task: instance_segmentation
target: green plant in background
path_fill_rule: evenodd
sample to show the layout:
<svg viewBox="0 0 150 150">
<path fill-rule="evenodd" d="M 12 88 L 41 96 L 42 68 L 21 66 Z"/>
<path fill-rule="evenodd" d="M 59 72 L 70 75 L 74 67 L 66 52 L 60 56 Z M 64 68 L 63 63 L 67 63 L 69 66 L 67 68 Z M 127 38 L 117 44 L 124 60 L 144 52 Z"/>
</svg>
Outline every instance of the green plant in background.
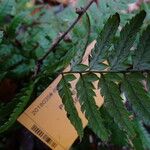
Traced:
<svg viewBox="0 0 150 150">
<path fill-rule="evenodd" d="M 133 14 L 120 14 L 121 10 L 126 9 L 128 3 L 133 1 L 121 2 L 108 0 L 106 1 L 102 0 L 98 7 L 94 4 L 90 7 L 88 12 L 83 16 L 81 20 L 67 35 L 59 45 L 48 54 L 41 64 L 36 63 L 49 51 L 50 44 L 51 46 L 56 38 L 70 27 L 70 23 L 78 14 L 74 13 L 73 8 L 69 7 L 62 12 L 57 14 L 55 9 L 51 10 L 44 9 L 33 15 L 33 11 L 39 6 L 27 7 L 28 0 L 17 1 L 13 0 L 2 0 L 0 3 L 0 81 L 2 82 L 8 79 L 16 80 L 18 88 L 13 99 L 8 102 L 0 101 L 0 137 L 2 138 L 12 131 L 16 128 L 16 119 L 33 100 L 54 80 L 57 75 L 61 73 L 63 77 L 59 85 L 59 92 L 68 115 L 71 122 L 74 126 L 82 140 L 83 134 L 83 129 L 82 124 L 72 100 L 72 94 L 70 90 L 70 81 L 74 81 L 75 77 L 72 73 L 80 73 L 80 78 L 77 83 L 76 87 L 80 104 L 85 115 L 89 122 L 89 126 L 98 137 L 106 143 L 111 142 L 120 146 L 128 146 L 140 150 L 145 149 L 149 149 L 150 141 L 149 135 L 143 125 L 144 124 L 149 126 L 150 122 L 150 104 L 149 87 L 150 79 L 149 74 L 150 68 L 149 49 L 150 37 L 149 39 L 150 29 L 148 22 L 143 23 L 146 13 L 142 11 L 132 18 Z M 92 51 L 89 61 L 89 67 L 81 64 L 82 57 L 88 44 L 96 38 L 97 36 L 97 42 L 95 47 Z M 101 109 L 95 104 L 94 97 L 95 96 L 93 84 L 94 81 L 99 81 L 98 88 L 103 96 L 105 101 L 104 105 Z M 62 73 L 62 71 L 71 62 L 72 67 L 70 72 Z M 131 105 L 132 109 L 126 107 L 127 102 Z M 85 4 L 85 1 L 80 1 L 79 5 Z M 122 28 L 121 32 L 118 30 L 119 24 Z M 37 74 L 35 69 L 39 69 L 40 64 L 40 69 Z M 99 77 L 94 73 L 100 73 Z M 117 8 L 118 13 L 115 12 Z M 139 29 L 143 30 L 141 33 Z M 122 139 L 119 138 L 121 134 Z M 146 11 L 149 11 L 147 7 Z M 121 95 L 124 95 L 124 99 Z"/>
</svg>

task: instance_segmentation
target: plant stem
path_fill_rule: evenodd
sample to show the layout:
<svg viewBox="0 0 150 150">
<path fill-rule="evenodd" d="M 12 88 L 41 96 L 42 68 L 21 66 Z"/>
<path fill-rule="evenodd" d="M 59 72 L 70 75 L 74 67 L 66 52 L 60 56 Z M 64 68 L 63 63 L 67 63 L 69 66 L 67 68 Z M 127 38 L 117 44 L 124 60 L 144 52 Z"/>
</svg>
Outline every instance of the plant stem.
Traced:
<svg viewBox="0 0 150 150">
<path fill-rule="evenodd" d="M 97 73 L 101 74 L 106 73 L 124 73 L 122 74 L 128 73 L 132 73 L 141 72 L 145 72 L 150 73 L 150 70 L 108 70 L 106 71 L 74 71 L 62 72 L 62 74 L 67 74 L 72 73 L 77 74 L 90 73 Z"/>
<path fill-rule="evenodd" d="M 95 0 L 90 0 L 89 2 L 84 8 L 76 9 L 76 14 L 77 12 L 78 16 L 70 26 L 62 35 L 57 37 L 54 41 L 50 48 L 49 49 L 44 55 L 44 56 L 40 58 L 37 62 L 34 73 L 33 78 L 35 78 L 39 72 L 40 72 L 41 68 L 42 65 L 44 60 L 45 60 L 52 50 L 56 48 L 57 46 L 64 38 L 72 29 L 78 22 L 81 18 L 86 12 Z"/>
</svg>

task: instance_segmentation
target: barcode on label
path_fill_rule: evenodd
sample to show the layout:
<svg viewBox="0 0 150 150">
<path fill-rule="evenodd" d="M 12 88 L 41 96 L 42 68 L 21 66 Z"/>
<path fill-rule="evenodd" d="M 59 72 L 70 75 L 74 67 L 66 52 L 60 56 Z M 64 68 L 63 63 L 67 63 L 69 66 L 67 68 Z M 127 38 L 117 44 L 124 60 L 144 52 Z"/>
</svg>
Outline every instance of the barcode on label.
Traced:
<svg viewBox="0 0 150 150">
<path fill-rule="evenodd" d="M 34 133 L 40 137 L 49 145 L 53 148 L 56 148 L 57 144 L 46 134 L 38 127 L 35 125 L 34 124 L 31 128 L 31 129 Z"/>
</svg>

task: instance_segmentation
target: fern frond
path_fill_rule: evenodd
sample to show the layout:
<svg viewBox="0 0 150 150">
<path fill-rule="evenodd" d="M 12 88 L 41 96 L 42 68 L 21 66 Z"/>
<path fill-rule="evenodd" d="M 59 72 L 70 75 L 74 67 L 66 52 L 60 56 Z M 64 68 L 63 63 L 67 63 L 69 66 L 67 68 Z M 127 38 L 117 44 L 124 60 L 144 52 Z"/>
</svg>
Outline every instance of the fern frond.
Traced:
<svg viewBox="0 0 150 150">
<path fill-rule="evenodd" d="M 65 109 L 67 113 L 67 115 L 69 119 L 75 128 L 77 132 L 80 137 L 81 140 L 83 136 L 83 129 L 82 122 L 79 116 L 78 117 L 78 113 L 76 109 L 72 95 L 72 93 L 70 89 L 71 88 L 71 84 L 69 82 L 76 79 L 76 77 L 74 75 L 70 74 L 69 75 L 63 76 L 61 81 L 60 82 L 58 86 L 59 90 L 59 94 L 62 99 L 62 101 L 65 107 Z"/>
<path fill-rule="evenodd" d="M 136 38 L 137 33 L 142 25 L 143 23 L 143 21 L 146 15 L 145 11 L 141 11 L 141 12 L 131 19 L 123 28 L 120 33 L 120 36 L 117 42 L 115 42 L 114 47 L 114 49 L 111 54 L 109 59 L 110 65 L 111 70 L 122 69 L 122 64 L 128 56 L 130 52 L 130 50 Z"/>
<path fill-rule="evenodd" d="M 127 137 L 126 132 L 123 131 L 121 127 L 120 129 L 118 126 L 118 124 L 116 124 L 114 120 L 110 115 L 108 112 L 107 108 L 103 105 L 100 109 L 101 114 L 105 124 L 105 127 L 109 130 L 111 134 L 111 138 L 110 138 L 112 143 L 119 146 L 123 146 L 128 145 L 127 141 Z"/>
<path fill-rule="evenodd" d="M 147 74 L 147 76 L 145 80 L 146 82 L 146 87 L 148 92 L 150 93 L 150 74 Z"/>
<path fill-rule="evenodd" d="M 3 37 L 3 31 L 0 31 L 0 44 L 1 44 Z"/>
<path fill-rule="evenodd" d="M 25 58 L 20 55 L 15 54 L 11 56 L 12 57 L 8 59 L 10 60 L 6 60 L 1 64 L 3 64 L 3 68 L 1 69 L 8 70 L 13 67 L 15 67 L 21 63 L 24 59 Z"/>
<path fill-rule="evenodd" d="M 13 77 L 15 77 L 19 79 L 20 77 L 20 79 L 24 77 L 29 75 L 32 71 L 34 67 L 34 65 L 32 61 L 28 62 L 21 62 L 21 63 L 16 65 L 14 69 L 13 67 L 13 69 L 9 71 L 9 74 Z"/>
<path fill-rule="evenodd" d="M 8 119 L 4 124 L 0 126 L 0 133 L 2 133 L 8 130 L 15 122 L 18 117 L 24 109 L 30 100 L 33 93 L 34 87 L 34 83 L 30 83 L 28 86 L 21 90 L 21 91 L 17 96 L 15 99 L 19 99 L 17 100 L 18 102 L 14 109 L 13 108 L 13 112 L 10 115 Z"/>
<path fill-rule="evenodd" d="M 71 48 L 70 48 L 67 53 L 54 63 L 52 64 L 50 64 L 44 68 L 44 73 L 47 74 L 53 73 L 54 74 L 59 71 L 63 69 L 68 66 L 70 62 L 75 55 L 77 51 L 76 51 L 75 47 Z"/>
<path fill-rule="evenodd" d="M 134 124 L 135 127 L 137 131 L 139 137 L 142 142 L 142 144 L 144 148 L 144 150 L 146 150 L 150 149 L 150 135 L 149 134 L 144 127 L 141 121 L 136 121 Z"/>
<path fill-rule="evenodd" d="M 0 23 L 2 21 L 3 17 L 9 14 L 12 14 L 13 8 L 14 10 L 15 0 L 2 0 L 0 7 Z"/>
<path fill-rule="evenodd" d="M 19 14 L 14 17 L 11 22 L 8 28 L 8 29 L 7 33 L 9 34 L 9 36 L 13 37 L 11 36 L 15 36 L 16 31 L 20 24 L 24 21 L 25 17 L 27 14 L 26 12 L 23 12 Z"/>
<path fill-rule="evenodd" d="M 120 21 L 119 13 L 118 15 L 116 12 L 116 14 L 109 18 L 100 34 L 99 35 L 97 39 L 97 41 L 94 51 L 93 49 L 91 54 L 89 68 L 91 70 L 102 70 L 106 68 L 106 65 L 103 64 L 104 58 L 108 52 L 109 48 L 110 48 L 113 37 L 114 37 L 119 25 Z"/>
<path fill-rule="evenodd" d="M 81 105 L 81 109 L 83 113 L 84 111 L 86 118 L 87 118 L 89 127 L 104 141 L 107 141 L 109 137 L 109 135 L 106 129 L 103 124 L 103 119 L 102 121 L 101 115 L 99 111 L 99 109 L 95 102 L 94 96 L 96 96 L 94 90 L 93 92 L 94 88 L 92 82 L 93 82 L 99 79 L 98 78 L 96 75 L 92 74 L 83 74 L 85 75 L 81 75 L 79 81 L 78 81 L 76 86 L 78 98 Z"/>
<path fill-rule="evenodd" d="M 120 95 L 119 89 L 117 85 L 113 82 L 105 79 L 104 75 L 102 75 L 102 77 L 100 79 L 99 86 L 101 90 L 101 94 L 104 96 L 104 101 L 105 101 L 104 105 L 106 108 L 106 109 L 111 117 L 114 118 L 115 123 L 118 124 L 119 128 L 123 130 L 128 134 L 130 138 L 133 138 L 136 134 L 133 128 L 133 124 L 132 120 L 129 119 L 129 114 L 124 105 L 123 106 L 123 101 Z"/>
<path fill-rule="evenodd" d="M 135 56 L 133 58 L 133 67 L 134 69 L 143 70 L 150 69 L 150 57 L 149 59 L 150 53 L 150 35 L 149 37 L 150 33 L 150 25 L 149 25 L 146 30 L 145 30 L 140 38 L 138 46 L 136 50 L 135 51 Z"/>
<path fill-rule="evenodd" d="M 0 46 L 0 56 L 1 60 L 0 58 L 0 63 L 2 63 L 11 57 L 12 53 L 12 48 L 14 48 L 10 45 L 2 44 Z M 0 67 L 0 69 L 1 71 L 3 67 Z"/>
<path fill-rule="evenodd" d="M 132 105 L 133 110 L 140 118 L 140 119 L 144 121 L 144 123 L 148 124 L 149 126 L 150 122 L 150 97 L 148 93 L 144 88 L 143 84 L 141 83 L 141 79 L 137 79 L 137 74 L 133 74 L 134 73 L 124 76 L 124 79 L 122 84 L 123 90 L 127 99 L 129 100 Z"/>
<path fill-rule="evenodd" d="M 88 14 L 89 13 L 86 13 L 85 18 L 86 22 L 85 20 L 86 24 L 85 25 L 86 30 L 86 34 L 81 41 L 79 41 L 76 47 L 77 48 L 77 52 L 75 56 L 71 62 L 71 70 L 73 71 L 82 70 L 86 70 L 87 68 L 88 67 L 83 67 L 83 64 L 81 68 L 80 66 L 81 66 L 80 64 L 82 60 L 84 54 L 89 42 L 91 29 L 91 25 L 90 18 Z"/>
</svg>

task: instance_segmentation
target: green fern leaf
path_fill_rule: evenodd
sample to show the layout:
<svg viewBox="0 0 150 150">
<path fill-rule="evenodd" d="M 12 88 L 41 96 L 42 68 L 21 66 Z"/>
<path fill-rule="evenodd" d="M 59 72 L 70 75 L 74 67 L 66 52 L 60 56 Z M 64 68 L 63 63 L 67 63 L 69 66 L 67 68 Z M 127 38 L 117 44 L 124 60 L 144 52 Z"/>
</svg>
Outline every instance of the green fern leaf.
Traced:
<svg viewBox="0 0 150 150">
<path fill-rule="evenodd" d="M 0 56 L 1 60 L 0 58 L 0 64 L 1 64 L 12 56 L 12 48 L 14 48 L 10 45 L 1 44 L 0 47 Z M 2 67 L 0 67 L 0 70 L 4 70 L 2 68 L 3 68 L 3 64 Z"/>
<path fill-rule="evenodd" d="M 122 129 L 122 128 L 120 129 L 116 123 L 115 123 L 113 118 L 110 116 L 106 107 L 102 106 L 100 109 L 101 115 L 102 113 L 102 118 L 104 119 L 105 127 L 109 130 L 111 134 L 111 138 L 110 138 L 112 143 L 116 145 L 121 146 L 121 147 L 127 145 L 127 137 L 125 133 Z"/>
<path fill-rule="evenodd" d="M 9 14 L 12 14 L 13 12 L 13 11 L 15 4 L 15 0 L 2 0 L 0 3 L 0 24 L 3 19 L 3 17 Z"/>
<path fill-rule="evenodd" d="M 150 149 L 150 135 L 149 134 L 144 127 L 142 123 L 143 122 L 137 121 L 134 123 L 136 130 L 137 128 L 137 132 L 139 137 L 142 142 L 142 144 L 144 148 L 144 150 L 146 150 Z"/>
<path fill-rule="evenodd" d="M 144 88 L 143 84 L 140 82 L 142 82 L 141 79 L 137 79 L 137 74 L 132 74 L 134 73 L 130 74 L 125 76 L 122 84 L 123 90 L 125 93 L 125 95 L 132 105 L 133 110 L 140 118 L 142 120 L 147 124 L 150 124 L 150 97 L 148 93 Z"/>
<path fill-rule="evenodd" d="M 8 72 L 11 76 L 12 77 L 18 78 L 18 79 L 29 75 L 32 71 L 33 70 L 35 65 L 33 61 L 32 60 L 28 62 L 26 61 L 27 62 L 22 62 L 19 64 L 18 64 L 14 67 L 13 68 L 13 69 Z"/>
<path fill-rule="evenodd" d="M 15 36 L 16 31 L 18 26 L 23 22 L 25 17 L 27 14 L 26 12 L 23 12 L 19 14 L 14 17 L 11 22 L 8 28 L 8 32 L 9 36 L 12 36 L 10 37 Z"/>
<path fill-rule="evenodd" d="M 72 49 L 68 51 L 66 55 L 61 59 L 59 63 L 60 65 L 58 68 L 58 69 L 67 67 L 70 62 L 74 57 L 75 56 L 77 51 L 76 50 L 74 46 Z"/>
<path fill-rule="evenodd" d="M 99 86 L 101 89 L 101 93 L 104 97 L 105 102 L 104 105 L 106 108 L 110 116 L 114 118 L 115 123 L 122 129 L 128 134 L 130 138 L 133 138 L 136 134 L 133 128 L 133 125 L 132 120 L 129 119 L 129 114 L 124 105 L 123 106 L 123 101 L 121 97 L 120 98 L 120 93 L 118 87 L 114 82 L 106 80 L 104 76 L 104 75 L 100 78 Z"/>
<path fill-rule="evenodd" d="M 69 65 L 71 60 L 73 59 L 76 54 L 77 51 L 76 51 L 75 47 L 71 48 L 70 48 L 67 53 L 54 63 L 52 64 L 50 64 L 44 68 L 44 73 L 47 74 L 53 73 L 54 74 L 59 71 L 65 68 Z"/>
<path fill-rule="evenodd" d="M 148 92 L 150 93 L 150 74 L 147 74 L 146 81 L 146 87 Z"/>
<path fill-rule="evenodd" d="M 150 69 L 150 57 L 149 59 L 150 53 L 150 35 L 149 37 L 150 33 L 150 24 L 145 31 L 143 33 L 139 41 L 138 47 L 135 51 L 135 55 L 133 59 L 133 68 L 135 69 L 142 70 L 146 69 Z"/>
<path fill-rule="evenodd" d="M 8 69 L 18 66 L 16 65 L 20 65 L 21 62 L 25 60 L 25 58 L 20 55 L 16 54 L 12 55 L 9 59 L 10 60 L 6 60 L 1 64 L 3 64 L 3 68 L 2 69 L 6 70 L 10 70 Z"/>
<path fill-rule="evenodd" d="M 116 14 L 109 18 L 100 34 L 97 39 L 97 42 L 95 48 L 92 52 L 90 59 L 89 69 L 92 70 L 102 70 L 106 68 L 106 65 L 102 64 L 103 60 L 104 62 L 104 57 L 107 55 L 105 54 L 109 52 L 108 51 L 111 45 L 112 39 L 114 36 L 118 28 L 120 20 L 119 16 L 120 15 L 116 13 Z"/>
<path fill-rule="evenodd" d="M 141 140 L 139 135 L 137 133 L 137 136 L 131 141 L 130 141 L 132 144 L 132 149 L 139 150 L 145 150 L 145 148 L 143 146 L 142 140 Z"/>
<path fill-rule="evenodd" d="M 10 115 L 8 119 L 4 124 L 0 126 L 0 133 L 2 133 L 9 129 L 15 122 L 18 117 L 24 109 L 30 100 L 33 93 L 34 87 L 34 83 L 32 83 L 23 89 L 21 91 L 17 96 L 16 99 L 20 100 L 19 101 L 13 110 L 13 111 Z"/>
<path fill-rule="evenodd" d="M 84 74 L 83 76 L 82 74 L 79 80 L 76 85 L 78 98 L 81 105 L 81 109 L 83 113 L 84 111 L 86 118 L 87 118 L 89 127 L 104 141 L 107 141 L 109 136 L 109 135 L 106 129 L 103 124 L 103 119 L 102 121 L 101 115 L 99 111 L 99 109 L 95 102 L 94 96 L 96 96 L 94 90 L 93 92 L 94 88 L 92 82 L 98 80 L 98 77 L 96 75 L 92 74 Z"/>
<path fill-rule="evenodd" d="M 63 76 L 61 81 L 60 82 L 58 86 L 59 90 L 59 94 L 62 99 L 62 101 L 65 107 L 65 109 L 67 113 L 67 115 L 69 119 L 74 126 L 77 131 L 77 132 L 80 137 L 81 140 L 83 136 L 83 128 L 81 119 L 79 118 L 78 113 L 76 109 L 72 95 L 72 93 L 70 89 L 71 88 L 71 84 L 69 82 L 76 79 L 74 75 L 70 74 L 69 75 Z"/>
<path fill-rule="evenodd" d="M 125 25 L 121 31 L 119 39 L 114 45 L 114 49 L 111 54 L 109 59 L 111 70 L 120 69 L 122 69 L 122 64 L 128 56 L 130 52 L 130 50 L 136 38 L 137 32 L 138 32 L 140 28 L 143 23 L 143 21 L 146 15 L 145 11 L 141 11 L 141 12 L 131 19 L 130 22 Z"/>
<path fill-rule="evenodd" d="M 88 69 L 88 66 L 83 64 L 77 64 L 77 65 L 73 67 L 71 71 L 80 71 L 78 72 L 84 71 Z"/>
<path fill-rule="evenodd" d="M 105 79 L 108 80 L 115 82 L 121 82 L 122 80 L 123 75 L 122 74 L 112 73 L 109 73 L 105 74 Z"/>
<path fill-rule="evenodd" d="M 83 65 L 82 64 L 80 65 L 81 62 L 84 55 L 84 54 L 89 42 L 91 29 L 90 17 L 89 17 L 88 13 L 86 13 L 85 18 L 86 22 L 85 20 L 86 24 L 84 25 L 85 27 L 83 28 L 86 28 L 86 35 L 84 35 L 84 38 L 79 41 L 76 47 L 77 48 L 77 52 L 71 63 L 71 69 L 72 71 L 76 71 L 80 69 L 81 70 L 83 69 L 84 70 L 88 68 L 86 67 L 87 68 L 83 68 Z M 82 65 L 82 67 L 80 67 L 81 65 Z"/>
<path fill-rule="evenodd" d="M 0 31 L 0 44 L 1 44 L 3 37 L 3 31 Z"/>
</svg>

